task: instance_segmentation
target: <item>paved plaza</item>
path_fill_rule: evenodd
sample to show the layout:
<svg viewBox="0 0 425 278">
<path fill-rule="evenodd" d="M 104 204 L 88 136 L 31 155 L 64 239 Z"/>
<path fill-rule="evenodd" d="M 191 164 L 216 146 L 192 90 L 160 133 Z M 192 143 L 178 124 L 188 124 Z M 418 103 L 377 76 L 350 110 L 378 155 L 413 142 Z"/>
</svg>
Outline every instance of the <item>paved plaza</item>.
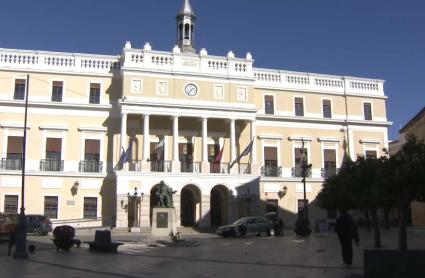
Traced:
<svg viewBox="0 0 425 278">
<path fill-rule="evenodd" d="M 211 234 L 193 234 L 185 236 L 184 241 L 173 243 L 167 241 L 155 240 L 146 235 L 132 233 L 118 232 L 113 233 L 113 240 L 125 242 L 119 249 L 119 254 L 89 253 L 87 244 L 82 244 L 81 248 L 73 248 L 68 252 L 57 252 L 51 241 L 51 235 L 44 237 L 28 236 L 29 244 L 36 244 L 36 252 L 29 255 L 29 260 L 14 260 L 7 256 L 7 242 L 0 242 L 0 261 L 1 277 L 139 277 L 291 277 L 296 278 L 309 277 L 345 277 L 350 278 L 363 277 L 363 249 L 373 246 L 373 234 L 361 231 L 361 246 L 354 249 L 354 259 L 353 266 L 347 267 L 342 264 L 338 241 L 334 233 L 321 235 L 314 234 L 305 240 L 299 240 L 288 230 L 285 236 L 276 238 L 258 237 L 233 238 L 223 239 Z M 411 228 L 409 232 L 409 248 L 425 249 L 425 231 Z M 382 241 L 385 248 L 396 248 L 397 230 L 382 231 Z M 93 231 L 79 231 L 77 237 L 82 241 L 94 239 Z"/>
</svg>

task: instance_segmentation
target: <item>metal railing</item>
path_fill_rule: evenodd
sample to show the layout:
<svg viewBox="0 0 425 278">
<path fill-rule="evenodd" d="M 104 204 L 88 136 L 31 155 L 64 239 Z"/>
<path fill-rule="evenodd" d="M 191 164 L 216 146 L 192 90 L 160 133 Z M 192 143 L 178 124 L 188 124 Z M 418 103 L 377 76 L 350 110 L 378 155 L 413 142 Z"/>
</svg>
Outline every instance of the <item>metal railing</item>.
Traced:
<svg viewBox="0 0 425 278">
<path fill-rule="evenodd" d="M 282 167 L 278 166 L 262 166 L 261 169 L 261 175 L 267 177 L 281 177 L 282 175 Z"/>
<path fill-rule="evenodd" d="M 229 172 L 229 163 L 226 163 L 210 162 L 210 173 L 215 173 L 228 174 Z"/>
<path fill-rule="evenodd" d="M 201 171 L 201 162 L 187 162 L 181 161 L 181 172 L 187 172 L 196 173 L 200 173 Z"/>
<path fill-rule="evenodd" d="M 324 178 L 326 178 L 334 176 L 338 173 L 339 169 L 340 168 L 322 168 L 321 171 L 321 176 Z"/>
<path fill-rule="evenodd" d="M 50 159 L 42 159 L 40 162 L 40 171 L 49 171 L 62 172 L 64 167 L 64 160 Z"/>
<path fill-rule="evenodd" d="M 172 168 L 172 161 L 151 161 L 150 168 L 152 172 L 171 172 Z"/>
<path fill-rule="evenodd" d="M 88 172 L 97 173 L 102 172 L 103 168 L 103 163 L 102 161 L 92 160 L 84 160 L 79 162 L 79 172 Z"/>
<path fill-rule="evenodd" d="M 129 171 L 141 171 L 142 169 L 142 162 L 143 161 L 139 160 L 128 161 L 129 167 Z"/>
<path fill-rule="evenodd" d="M 292 170 L 292 177 L 303 177 L 303 168 L 300 166 L 296 166 L 298 167 L 293 167 Z M 307 168 L 306 171 L 306 177 L 311 177 L 312 175 L 312 173 L 311 168 Z"/>
<path fill-rule="evenodd" d="M 1 162 L 0 169 L 5 170 L 22 170 L 22 159 L 3 158 L 2 158 Z"/>
<path fill-rule="evenodd" d="M 239 170 L 238 168 L 239 172 L 237 173 L 242 174 L 251 174 L 251 164 L 249 163 L 240 163 L 238 164 Z"/>
</svg>

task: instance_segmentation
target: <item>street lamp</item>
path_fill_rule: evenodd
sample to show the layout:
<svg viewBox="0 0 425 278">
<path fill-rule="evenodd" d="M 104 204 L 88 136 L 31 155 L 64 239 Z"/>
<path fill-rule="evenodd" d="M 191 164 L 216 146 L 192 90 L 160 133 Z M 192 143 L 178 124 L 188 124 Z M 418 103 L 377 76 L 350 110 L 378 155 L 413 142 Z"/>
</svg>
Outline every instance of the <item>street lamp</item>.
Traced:
<svg viewBox="0 0 425 278">
<path fill-rule="evenodd" d="M 22 171 L 21 200 L 21 204 L 20 213 L 18 221 L 16 228 L 16 245 L 15 252 L 13 256 L 14 259 L 24 259 L 28 258 L 28 254 L 26 250 L 27 236 L 26 238 L 27 226 L 26 221 L 24 201 L 25 194 L 25 176 L 26 146 L 27 124 L 28 100 L 29 78 L 29 74 L 27 75 L 26 86 L 25 102 L 24 123 L 24 130 L 22 146 L 23 147 L 22 160 Z"/>
<path fill-rule="evenodd" d="M 312 165 L 313 164 L 308 164 L 307 151 L 304 147 L 304 139 L 302 139 L 301 158 L 301 164 L 303 177 L 302 181 L 303 183 L 303 197 L 304 205 L 302 213 L 304 218 L 308 221 L 308 207 L 306 195 L 306 180 L 307 172 L 311 169 Z"/>
<path fill-rule="evenodd" d="M 132 227 L 136 227 L 138 224 L 137 210 L 139 205 L 141 201 L 143 201 L 144 194 L 145 193 L 141 192 L 140 197 L 137 191 L 137 187 L 134 188 L 134 193 L 132 194 L 128 193 L 128 201 L 133 203 L 134 209 L 133 213 L 134 217 L 132 225 Z"/>
</svg>

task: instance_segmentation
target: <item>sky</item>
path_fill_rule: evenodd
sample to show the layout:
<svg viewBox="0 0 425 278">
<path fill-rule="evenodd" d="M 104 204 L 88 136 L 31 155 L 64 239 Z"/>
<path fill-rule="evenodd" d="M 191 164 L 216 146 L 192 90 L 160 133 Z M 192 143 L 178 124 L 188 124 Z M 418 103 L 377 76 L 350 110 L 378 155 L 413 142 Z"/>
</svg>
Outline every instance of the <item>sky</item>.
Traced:
<svg viewBox="0 0 425 278">
<path fill-rule="evenodd" d="M 190 0 L 197 17 L 195 39 L 197 49 L 206 48 L 211 55 L 224 55 L 232 49 L 238 57 L 245 57 L 246 52 L 251 52 L 255 60 L 254 67 L 374 78 L 387 80 L 384 87 L 387 97 L 387 118 L 394 124 L 389 130 L 389 139 L 397 139 L 399 127 L 405 124 L 424 106 L 425 58 L 425 0 L 226 0 Z M 125 41 L 131 41 L 134 48 L 142 48 L 145 42 L 150 42 L 154 50 L 171 51 L 176 39 L 176 24 L 175 17 L 184 0 L 3 0 L 0 6 L 0 48 L 8 48 L 117 55 L 121 53 Z"/>
</svg>

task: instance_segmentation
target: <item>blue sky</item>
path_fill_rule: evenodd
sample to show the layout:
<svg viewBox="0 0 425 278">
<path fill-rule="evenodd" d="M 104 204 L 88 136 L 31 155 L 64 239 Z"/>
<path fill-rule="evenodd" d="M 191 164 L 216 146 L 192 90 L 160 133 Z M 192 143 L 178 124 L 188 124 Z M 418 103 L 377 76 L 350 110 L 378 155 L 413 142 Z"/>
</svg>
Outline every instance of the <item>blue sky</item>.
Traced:
<svg viewBox="0 0 425 278">
<path fill-rule="evenodd" d="M 196 29 L 196 44 L 198 49 L 205 47 L 212 55 L 225 55 L 228 50 L 233 50 L 237 56 L 244 56 L 247 51 L 253 52 L 256 67 L 260 67 L 385 79 L 385 92 L 389 99 L 387 104 L 388 118 L 395 123 L 390 129 L 390 139 L 396 139 L 398 130 L 424 106 L 425 54 L 425 1 L 420 0 L 232 0 L 190 0 L 198 17 Z M 175 40 L 175 16 L 183 0 L 38 0 L 2 1 L 0 12 L 0 48 L 10 48 L 105 54 L 119 54 L 126 40 L 130 40 L 134 47 L 141 47 L 148 40 L 156 50 L 171 50 Z"/>
</svg>

